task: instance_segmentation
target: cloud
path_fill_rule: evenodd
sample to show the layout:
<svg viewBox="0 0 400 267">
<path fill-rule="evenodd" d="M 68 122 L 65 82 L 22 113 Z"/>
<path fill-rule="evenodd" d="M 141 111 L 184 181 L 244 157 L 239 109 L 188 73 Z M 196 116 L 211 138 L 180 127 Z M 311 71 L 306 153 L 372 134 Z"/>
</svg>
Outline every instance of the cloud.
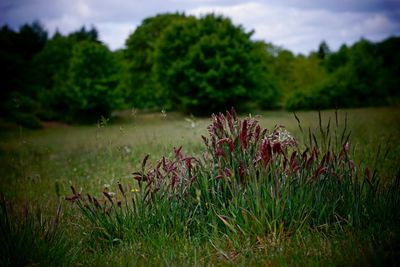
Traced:
<svg viewBox="0 0 400 267">
<path fill-rule="evenodd" d="M 306 9 L 294 7 L 287 7 L 254 2 L 228 6 L 213 6 L 196 8 L 189 11 L 189 13 L 200 16 L 207 13 L 212 12 L 230 17 L 236 23 L 244 25 L 247 31 L 256 30 L 253 38 L 265 40 L 289 49 L 297 53 L 307 53 L 312 50 L 316 50 L 319 43 L 323 40 L 327 41 L 331 48 L 336 49 L 343 43 L 351 44 L 362 37 L 373 40 L 380 40 L 394 33 L 400 34 L 400 26 L 399 22 L 391 21 L 388 16 L 383 13 L 363 12 L 342 12 L 324 9 Z"/>
<path fill-rule="evenodd" d="M 76 30 L 84 25 L 88 27 L 93 25 L 97 27 L 101 39 L 112 49 L 122 48 L 129 34 L 147 17 L 166 12 L 184 12 L 188 14 L 200 15 L 210 12 L 215 12 L 230 17 L 235 24 L 242 24 L 247 31 L 255 30 L 254 38 L 265 40 L 289 49 L 297 53 L 306 53 L 317 48 L 318 44 L 323 40 L 327 41 L 331 48 L 336 49 L 343 43 L 351 44 L 362 37 L 376 41 L 394 35 L 400 35 L 400 6 L 396 0 L 341 0 L 331 1 L 309 0 L 273 0 L 269 1 L 257 0 L 250 1 L 228 0 L 193 0 L 189 1 L 175 0 L 72 0 L 3 0 L 0 4 L 0 24 L 7 24 L 14 28 L 18 27 L 22 24 L 39 19 L 52 34 L 56 29 L 65 34 Z"/>
</svg>

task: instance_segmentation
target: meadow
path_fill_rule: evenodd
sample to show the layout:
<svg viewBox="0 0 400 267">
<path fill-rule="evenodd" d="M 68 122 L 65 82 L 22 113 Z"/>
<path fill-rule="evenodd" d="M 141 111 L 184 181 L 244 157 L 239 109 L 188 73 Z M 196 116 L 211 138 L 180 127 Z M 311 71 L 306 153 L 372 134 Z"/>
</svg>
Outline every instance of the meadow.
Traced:
<svg viewBox="0 0 400 267">
<path fill-rule="evenodd" d="M 250 177 L 249 182 L 220 184 L 220 180 L 200 179 L 196 188 L 182 187 L 190 198 L 181 192 L 163 188 L 140 187 L 138 182 L 151 172 L 163 155 L 172 161 L 180 154 L 202 158 L 205 148 L 201 135 L 208 136 L 207 126 L 212 122 L 210 118 L 197 118 L 176 113 L 121 113 L 111 122 L 104 119 L 94 126 L 75 126 L 60 124 L 48 124 L 42 130 L 29 130 L 1 124 L 0 157 L 1 226 L 2 266 L 51 265 L 127 266 L 132 265 L 274 265 L 345 265 L 358 266 L 395 265 L 400 255 L 398 222 L 399 213 L 395 208 L 399 203 L 400 108 L 365 108 L 357 109 L 297 112 L 295 117 L 293 113 L 281 111 L 263 112 L 249 115 L 262 127 L 272 131 L 275 125 L 283 125 L 296 141 L 300 152 L 313 144 L 321 149 L 320 162 L 324 151 L 328 151 L 328 130 L 344 142 L 331 145 L 338 160 L 345 150 L 354 163 L 354 168 L 346 169 L 335 160 L 329 166 L 343 172 L 345 183 L 325 183 L 322 178 L 314 184 L 318 194 L 307 191 L 310 180 L 295 181 L 277 186 L 285 192 L 280 196 L 271 197 L 275 179 L 286 156 L 275 151 L 278 164 L 264 173 L 249 163 L 249 170 L 243 177 Z M 291 168 L 303 170 L 300 154 L 290 154 Z M 193 164 L 199 176 L 209 177 L 205 170 L 207 163 L 200 166 Z M 242 178 L 242 168 L 235 174 L 229 174 L 226 178 Z M 240 162 L 254 159 L 240 153 Z M 185 173 L 189 172 L 190 163 L 180 166 Z M 330 191 L 332 204 L 323 204 Z M 352 180 L 345 176 L 350 173 L 358 175 Z M 243 143 L 237 143 L 237 149 L 243 148 Z M 275 204 L 262 204 L 269 199 Z M 98 208 L 92 197 L 100 203 Z M 211 181 L 206 186 L 201 181 Z M 217 193 L 211 188 L 221 188 Z M 320 168 L 318 175 L 325 175 Z M 343 161 L 348 164 L 347 154 Z M 256 176 L 261 178 L 257 180 L 250 179 Z M 146 164 L 143 160 L 149 154 Z M 258 149 L 261 144 L 253 144 Z"/>
</svg>

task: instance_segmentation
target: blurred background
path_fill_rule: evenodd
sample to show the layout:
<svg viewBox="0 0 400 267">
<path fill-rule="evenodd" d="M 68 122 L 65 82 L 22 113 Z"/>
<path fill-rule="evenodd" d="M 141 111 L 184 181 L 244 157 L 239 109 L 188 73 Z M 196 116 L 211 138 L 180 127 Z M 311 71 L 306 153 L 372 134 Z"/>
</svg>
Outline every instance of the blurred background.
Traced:
<svg viewBox="0 0 400 267">
<path fill-rule="evenodd" d="M 294 110 L 307 110 L 374 106 L 398 106 L 400 93 L 400 5 L 395 1 L 367 0 L 337 1 L 330 3 L 318 1 L 211 1 L 207 0 L 187 1 L 52 1 L 37 0 L 33 1 L 1 1 L 0 6 L 0 65 L 0 119 L 31 128 L 41 127 L 43 122 L 90 123 L 115 116 L 120 110 L 161 111 L 175 111 L 201 116 L 228 109 L 233 106 L 240 112 L 277 109 Z"/>
</svg>

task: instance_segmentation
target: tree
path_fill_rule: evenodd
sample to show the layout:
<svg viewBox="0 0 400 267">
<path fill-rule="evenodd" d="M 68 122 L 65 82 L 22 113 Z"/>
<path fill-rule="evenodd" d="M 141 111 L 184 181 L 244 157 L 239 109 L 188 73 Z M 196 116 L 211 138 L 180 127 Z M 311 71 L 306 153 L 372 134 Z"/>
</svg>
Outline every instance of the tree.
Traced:
<svg viewBox="0 0 400 267">
<path fill-rule="evenodd" d="M 338 108 L 383 105 L 390 103 L 396 103 L 399 99 L 398 87 L 399 81 L 396 69 L 396 63 L 398 71 L 398 53 L 396 47 L 396 42 L 386 41 L 377 44 L 364 40 L 360 40 L 351 47 L 342 46 L 338 52 L 332 54 L 326 59 L 322 65 L 326 67 L 328 75 L 326 79 L 313 85 L 309 90 L 296 92 L 296 94 L 289 98 L 286 107 L 289 109 L 316 109 L 338 107 Z"/>
<path fill-rule="evenodd" d="M 2 66 L 2 70 L 0 73 L 0 110 L 3 112 L 5 102 L 10 98 L 10 93 L 17 90 L 20 86 L 23 78 L 23 74 L 20 70 L 24 67 L 24 61 L 21 55 L 20 55 L 15 51 L 16 41 L 18 34 L 11 29 L 7 26 L 3 26 L 0 30 L 0 63 Z"/>
<path fill-rule="evenodd" d="M 332 73 L 338 69 L 339 68 L 346 65 L 348 63 L 349 59 L 349 49 L 346 45 L 342 45 L 339 50 L 339 51 L 336 52 L 331 54 L 323 63 L 323 64 L 328 72 Z"/>
<path fill-rule="evenodd" d="M 32 84 L 37 95 L 36 97 L 41 104 L 42 108 L 40 114 L 41 119 L 50 120 L 63 120 L 67 119 L 71 106 L 69 102 L 68 93 L 70 89 L 67 82 L 69 78 L 69 67 L 74 47 L 81 42 L 90 42 L 100 44 L 97 38 L 97 30 L 93 27 L 88 32 L 84 26 L 80 30 L 73 32 L 66 36 L 62 35 L 57 31 L 54 35 L 46 44 L 42 51 L 34 56 L 32 63 L 33 68 L 30 69 L 30 73 Z"/>
<path fill-rule="evenodd" d="M 400 50 L 398 49 L 400 46 L 400 37 L 390 37 L 382 42 L 377 44 L 377 52 L 382 58 L 381 75 L 379 75 L 379 88 L 387 88 L 388 95 L 387 96 L 389 103 L 400 103 Z"/>
<path fill-rule="evenodd" d="M 116 76 L 118 72 L 117 65 L 111 52 L 104 45 L 88 41 L 83 41 L 74 46 L 69 66 L 68 85 L 68 90 L 67 94 L 71 103 L 70 108 L 70 114 L 74 119 L 82 121 L 96 121 L 102 116 L 108 117 L 113 109 L 117 107 L 120 99 L 116 89 L 118 81 Z"/>
<path fill-rule="evenodd" d="M 321 65 L 321 61 L 319 57 L 313 54 L 307 57 L 303 56 L 299 56 L 294 60 L 293 65 L 291 77 L 292 77 L 291 92 L 301 90 L 309 90 L 313 86 L 322 82 L 327 79 L 327 75 L 325 69 Z"/>
<path fill-rule="evenodd" d="M 270 44 L 266 43 L 262 41 L 258 41 L 254 43 L 254 49 L 252 49 L 252 55 L 253 59 L 257 59 L 252 67 L 252 71 L 253 72 L 249 73 L 255 76 L 251 78 L 256 82 L 254 86 L 250 91 L 251 97 L 252 102 L 258 106 L 251 108 L 274 109 L 279 107 L 279 102 L 282 97 L 282 93 L 279 89 L 279 84 L 275 76 L 273 65 L 274 57 L 280 49 Z"/>
<path fill-rule="evenodd" d="M 319 48 L 317 54 L 320 59 L 323 60 L 331 54 L 330 49 L 328 45 L 325 41 L 322 41 L 319 46 Z"/>
<path fill-rule="evenodd" d="M 0 31 L 0 64 L 2 67 L 0 74 L 0 113 L 20 123 L 29 127 L 38 127 L 40 124 L 36 116 L 39 109 L 39 104 L 35 97 L 36 93 L 30 75 L 30 69 L 32 69 L 32 58 L 41 51 L 47 41 L 47 33 L 38 21 L 31 24 L 25 24 L 19 28 L 19 32 L 15 32 L 7 26 L 3 26 Z"/>
<path fill-rule="evenodd" d="M 233 25 L 230 19 L 211 14 L 198 19 L 190 17 L 183 21 L 177 22 L 167 28 L 157 44 L 154 62 L 154 70 L 159 82 L 163 85 L 176 108 L 195 113 L 208 113 L 225 110 L 231 106 L 243 106 L 252 96 L 251 91 L 263 87 L 262 59 L 256 56 L 257 45 L 249 39 L 252 33 L 245 32 L 242 27 Z"/>
<path fill-rule="evenodd" d="M 294 63 L 296 59 L 292 52 L 276 47 L 271 50 L 269 49 L 270 56 L 268 60 L 269 67 L 271 71 L 271 77 L 275 84 L 280 95 L 279 97 L 280 103 L 277 105 L 283 105 L 282 101 L 285 101 L 287 95 L 291 93 L 293 89 L 293 75 Z"/>
<path fill-rule="evenodd" d="M 34 57 L 32 61 L 33 68 L 31 68 L 30 73 L 33 81 L 33 85 L 37 94 L 37 98 L 40 102 L 42 106 L 41 118 L 47 120 L 64 120 L 68 111 L 70 104 L 69 106 L 67 95 L 67 85 L 69 66 L 73 48 L 76 43 L 73 39 L 56 33 L 52 39 L 48 41 L 43 50 Z"/>
<path fill-rule="evenodd" d="M 1 92 L 2 100 L 8 94 L 13 91 L 17 91 L 27 93 L 30 84 L 28 72 L 31 66 L 31 61 L 32 57 L 43 49 L 47 41 L 47 33 L 38 21 L 31 24 L 25 24 L 20 27 L 19 32 L 15 32 L 7 26 L 3 26 L 0 31 L 0 62 L 2 66 L 1 79 L 2 85 L 0 90 Z"/>
<path fill-rule="evenodd" d="M 93 25 L 90 30 L 86 30 L 86 27 L 84 26 L 83 25 L 80 29 L 80 30 L 73 32 L 68 35 L 68 37 L 72 39 L 76 42 L 85 41 L 91 41 L 99 43 L 101 43 L 98 39 L 98 32 L 97 30 Z"/>
<path fill-rule="evenodd" d="M 130 104 L 140 108 L 149 108 L 162 105 L 165 106 L 165 99 L 162 90 L 154 76 L 152 71 L 154 63 L 154 53 L 156 44 L 165 30 L 174 22 L 183 20 L 187 17 L 183 14 L 176 13 L 172 14 L 167 13 L 148 18 L 145 19 L 141 24 L 129 37 L 126 42 L 125 56 L 127 73 L 124 78 L 126 101 Z"/>
</svg>

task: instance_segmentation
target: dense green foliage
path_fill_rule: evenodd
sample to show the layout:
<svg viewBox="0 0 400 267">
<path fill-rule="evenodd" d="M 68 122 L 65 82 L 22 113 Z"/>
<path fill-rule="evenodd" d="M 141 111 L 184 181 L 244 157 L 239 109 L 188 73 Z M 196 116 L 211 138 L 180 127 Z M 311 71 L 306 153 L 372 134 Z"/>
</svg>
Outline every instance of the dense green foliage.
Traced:
<svg viewBox="0 0 400 267">
<path fill-rule="evenodd" d="M 400 55 L 399 51 L 393 48 L 400 44 L 400 38 L 392 37 L 380 43 L 375 44 L 363 39 L 352 46 L 353 47 L 342 46 L 338 52 L 325 55 L 321 62 L 321 68 L 328 73 L 325 78 L 314 83 L 300 91 L 295 92 L 287 101 L 286 106 L 289 109 L 323 109 L 333 107 L 353 107 L 394 104 L 398 103 L 400 95 L 400 79 L 398 75 L 400 68 Z"/>
<path fill-rule="evenodd" d="M 265 101 L 271 103 L 275 102 L 273 88 L 268 88 L 268 82 L 265 78 L 267 70 L 262 68 L 262 53 L 255 49 L 261 49 L 250 40 L 251 33 L 247 33 L 240 27 L 234 26 L 229 19 L 213 15 L 208 15 L 199 19 L 189 18 L 185 21 L 173 25 L 165 32 L 157 46 L 155 57 L 155 73 L 160 82 L 165 88 L 172 103 L 181 109 L 190 112 L 208 114 L 213 111 L 220 111 L 234 105 L 239 107 L 250 99 L 258 91 L 265 93 Z"/>
<path fill-rule="evenodd" d="M 285 108 L 289 110 L 306 109 L 317 109 L 368 106 L 395 105 L 399 104 L 400 66 L 399 37 L 392 37 L 378 43 L 361 40 L 350 46 L 343 45 L 338 51 L 331 51 L 326 42 L 321 42 L 317 50 L 307 55 L 295 55 L 289 51 L 265 42 L 252 40 L 252 32 L 246 32 L 242 26 L 234 25 L 230 19 L 212 14 L 196 17 L 178 13 L 168 13 L 146 18 L 127 39 L 125 48 L 112 52 L 98 40 L 98 32 L 93 28 L 88 30 L 84 27 L 65 36 L 57 32 L 50 38 L 39 22 L 23 25 L 17 32 L 4 25 L 0 31 L 0 64 L 6 67 L 0 72 L 0 114 L 27 127 L 40 127 L 40 121 L 57 120 L 72 122 L 94 122 L 102 117 L 109 117 L 113 110 L 131 108 L 162 110 L 177 110 L 195 114 L 207 114 L 234 106 L 241 111 L 260 109 Z"/>
<path fill-rule="evenodd" d="M 117 65 L 111 52 L 104 45 L 86 41 L 74 46 L 69 66 L 68 87 L 67 95 L 70 100 L 72 116 L 77 119 L 84 117 L 92 121 L 99 120 L 98 116 L 102 115 L 106 117 L 110 116 L 112 110 L 116 108 L 119 101 L 118 91 L 113 88 L 117 87 L 118 80 L 116 76 L 118 72 Z"/>
<path fill-rule="evenodd" d="M 186 20 L 185 16 L 181 14 L 163 14 L 145 19 L 139 27 L 130 35 L 126 41 L 126 50 L 124 51 L 127 68 L 126 74 L 123 77 L 122 86 L 126 91 L 125 100 L 127 104 L 140 108 L 166 107 L 168 101 L 162 87 L 158 82 L 156 78 L 153 74 L 154 60 L 154 55 L 157 44 L 163 33 L 172 24 L 176 22 Z"/>
<path fill-rule="evenodd" d="M 74 46 L 84 42 L 88 42 L 99 43 L 97 39 L 97 32 L 95 29 L 87 30 L 83 27 L 79 31 L 72 33 L 67 36 L 63 36 L 57 32 L 46 44 L 43 49 L 33 58 L 32 63 L 35 67 L 31 71 L 34 81 L 32 85 L 35 87 L 36 95 L 36 100 L 40 103 L 41 107 L 39 115 L 42 119 L 49 120 L 69 120 L 74 119 L 70 116 L 75 112 L 70 102 L 76 102 L 81 100 L 70 98 L 68 92 L 72 90 L 70 81 L 70 61 L 73 55 Z M 100 68 L 108 68 L 106 65 Z M 99 61 L 103 64 L 108 62 L 103 62 Z"/>
<path fill-rule="evenodd" d="M 47 34 L 38 22 L 35 22 L 30 25 L 27 24 L 22 26 L 17 33 L 6 26 L 3 26 L 0 31 L 0 63 L 3 67 L 0 73 L 0 114 L 4 114 L 23 125 L 30 127 L 37 127 L 39 124 L 36 115 L 38 111 L 38 103 L 34 101 L 35 91 L 31 85 L 31 79 L 33 78 L 30 74 L 30 70 L 34 67 L 31 63 L 32 59 L 38 52 L 42 50 L 47 40 Z"/>
<path fill-rule="evenodd" d="M 109 116 L 112 110 L 116 108 L 119 99 L 116 88 L 118 84 L 118 64 L 115 60 L 113 54 L 103 45 L 98 40 L 97 32 L 94 28 L 87 30 L 83 27 L 67 36 L 63 36 L 57 32 L 51 39 L 47 41 L 47 34 L 37 22 L 30 25 L 24 25 L 18 33 L 6 27 L 2 28 L 1 35 L 3 39 L 1 53 L 1 63 L 9 67 L 4 73 L 2 91 L 2 113 L 9 117 L 14 117 L 17 122 L 29 127 L 39 126 L 38 118 L 45 120 L 85 121 L 96 121 L 102 116 Z"/>
</svg>

